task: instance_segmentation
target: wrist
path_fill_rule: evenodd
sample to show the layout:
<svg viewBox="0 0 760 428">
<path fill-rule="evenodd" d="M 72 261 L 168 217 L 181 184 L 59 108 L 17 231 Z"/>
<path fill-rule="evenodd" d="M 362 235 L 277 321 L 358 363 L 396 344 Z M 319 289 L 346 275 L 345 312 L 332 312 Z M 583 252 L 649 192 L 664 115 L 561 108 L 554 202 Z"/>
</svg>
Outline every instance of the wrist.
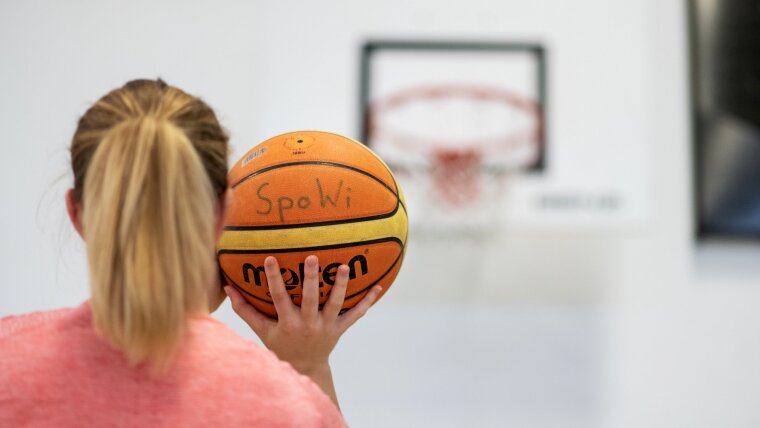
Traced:
<svg viewBox="0 0 760 428">
<path fill-rule="evenodd" d="M 328 361 L 307 361 L 299 362 L 291 362 L 291 365 L 300 373 L 311 377 L 318 376 L 331 373 L 331 370 Z"/>
</svg>

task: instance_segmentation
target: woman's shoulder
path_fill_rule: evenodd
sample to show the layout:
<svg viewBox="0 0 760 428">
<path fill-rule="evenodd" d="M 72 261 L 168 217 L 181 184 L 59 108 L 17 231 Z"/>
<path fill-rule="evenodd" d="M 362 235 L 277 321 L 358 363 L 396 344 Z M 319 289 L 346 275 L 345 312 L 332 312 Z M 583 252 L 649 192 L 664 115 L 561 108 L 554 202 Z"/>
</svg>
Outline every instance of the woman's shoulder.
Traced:
<svg viewBox="0 0 760 428">
<path fill-rule="evenodd" d="M 192 322 L 188 342 L 179 362 L 192 365 L 200 361 L 211 360 L 217 362 L 214 366 L 220 374 L 231 374 L 239 379 L 255 377 L 260 381 L 265 381 L 269 379 L 278 380 L 280 385 L 283 379 L 298 379 L 299 383 L 306 377 L 301 375 L 289 364 L 279 359 L 273 352 L 253 341 L 240 335 L 229 326 L 210 317 Z"/>
<path fill-rule="evenodd" d="M 9 376 L 14 373 L 32 370 L 37 367 L 46 365 L 61 358 L 61 350 L 68 348 L 76 348 L 79 343 L 85 342 L 85 338 L 91 329 L 88 301 L 78 307 L 34 312 L 20 315 L 11 315 L 0 318 L 0 364 L 3 368 L 4 375 Z"/>
<path fill-rule="evenodd" d="M 140 397 L 152 396 L 151 404 L 162 408 L 161 417 L 178 423 L 168 425 L 187 426 L 195 425 L 190 415 L 213 415 L 219 425 L 248 424 L 259 426 L 345 426 L 342 417 L 330 400 L 309 378 L 298 373 L 288 364 L 278 359 L 272 352 L 237 334 L 232 328 L 208 316 L 199 317 L 190 321 L 187 339 L 169 373 L 155 379 L 146 369 L 128 367 L 122 356 L 97 337 L 92 327 L 90 306 L 86 303 L 79 307 L 4 317 L 0 321 L 0 384 L 17 385 L 15 389 L 0 392 L 0 400 L 13 404 L 0 408 L 0 421 L 8 420 L 41 400 L 49 406 L 58 405 L 72 415 L 90 412 L 89 402 L 110 396 L 109 402 L 138 407 Z M 132 416 L 154 421 L 152 407 Z M 104 406 L 102 410 L 104 416 L 113 417 L 121 408 Z"/>
<path fill-rule="evenodd" d="M 255 419 L 256 426 L 279 426 L 276 422 L 284 418 L 295 426 L 325 426 L 336 427 L 345 425 L 340 413 L 329 398 L 310 378 L 299 373 L 289 364 L 281 360 L 272 352 L 256 343 L 237 334 L 232 328 L 218 321 L 209 319 L 204 322 L 202 334 L 198 334 L 197 326 L 193 328 L 187 353 L 183 356 L 184 361 L 179 369 L 196 367 L 201 361 L 206 368 L 204 376 L 195 378 L 206 395 L 210 400 L 220 405 L 232 402 L 250 403 L 247 407 L 252 411 L 246 417 Z M 209 367 L 208 361 L 213 361 L 213 367 Z M 193 376 L 180 376 L 185 379 Z"/>
<path fill-rule="evenodd" d="M 0 341 L 8 339 L 12 339 L 27 334 L 32 334 L 41 329 L 50 328 L 54 322 L 66 319 L 76 315 L 84 310 L 88 303 L 84 303 L 76 308 L 65 308 L 52 310 L 38 311 L 22 314 L 14 315 L 10 315 L 0 318 Z"/>
</svg>

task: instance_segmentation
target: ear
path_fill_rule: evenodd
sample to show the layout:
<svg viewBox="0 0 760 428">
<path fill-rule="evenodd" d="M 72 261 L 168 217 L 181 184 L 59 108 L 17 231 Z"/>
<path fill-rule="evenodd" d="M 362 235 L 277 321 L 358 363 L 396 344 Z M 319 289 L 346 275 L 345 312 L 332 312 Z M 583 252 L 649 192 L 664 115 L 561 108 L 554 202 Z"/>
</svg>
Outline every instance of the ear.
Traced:
<svg viewBox="0 0 760 428">
<path fill-rule="evenodd" d="M 82 223 L 81 219 L 82 213 L 81 207 L 79 203 L 75 201 L 74 193 L 74 189 L 69 189 L 66 194 L 66 206 L 68 214 L 74 228 L 80 236 L 84 239 Z"/>
<path fill-rule="evenodd" d="M 225 221 L 228 210 L 231 200 L 231 196 L 229 190 L 225 189 L 220 195 L 217 201 L 217 215 L 215 228 L 216 240 L 218 241 L 223 231 Z"/>
</svg>

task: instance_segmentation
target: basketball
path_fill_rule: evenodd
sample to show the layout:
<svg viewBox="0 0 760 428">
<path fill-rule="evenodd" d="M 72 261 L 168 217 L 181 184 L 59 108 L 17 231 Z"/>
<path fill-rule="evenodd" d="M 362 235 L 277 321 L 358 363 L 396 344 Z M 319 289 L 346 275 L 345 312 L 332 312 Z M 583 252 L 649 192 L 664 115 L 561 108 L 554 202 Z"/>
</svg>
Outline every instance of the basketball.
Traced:
<svg viewBox="0 0 760 428">
<path fill-rule="evenodd" d="M 319 286 L 320 306 L 326 302 L 341 264 L 347 264 L 351 271 L 342 312 L 352 307 L 377 283 L 383 287 L 381 296 L 388 290 L 400 270 L 406 249 L 408 222 L 403 194 L 388 166 L 365 145 L 347 137 L 327 132 L 301 131 L 276 136 L 254 147 L 234 164 L 229 174 L 231 200 L 217 252 L 223 282 L 237 288 L 255 308 L 271 317 L 276 317 L 276 311 L 270 296 L 263 261 L 270 255 L 277 258 L 286 288 L 295 304 L 300 306 L 305 258 L 313 253 L 319 257 Z"/>
</svg>

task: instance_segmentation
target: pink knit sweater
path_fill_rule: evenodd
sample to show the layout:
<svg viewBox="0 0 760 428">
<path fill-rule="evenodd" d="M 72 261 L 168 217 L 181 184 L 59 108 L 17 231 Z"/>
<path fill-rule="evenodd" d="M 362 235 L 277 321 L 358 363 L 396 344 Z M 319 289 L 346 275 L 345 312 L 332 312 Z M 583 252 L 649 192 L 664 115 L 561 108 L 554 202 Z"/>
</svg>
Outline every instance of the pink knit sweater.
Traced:
<svg viewBox="0 0 760 428">
<path fill-rule="evenodd" d="M 89 426 L 130 427 L 210 427 L 214 426 L 265 427 L 344 427 L 345 423 L 335 405 L 308 377 L 298 374 L 290 365 L 279 360 L 273 353 L 241 338 L 225 325 L 208 316 L 194 317 L 189 322 L 189 334 L 173 367 L 162 376 L 151 375 L 145 367 L 130 368 L 120 353 L 112 349 L 93 332 L 89 302 L 75 308 L 0 318 L 0 427 L 76 427 Z"/>
</svg>

